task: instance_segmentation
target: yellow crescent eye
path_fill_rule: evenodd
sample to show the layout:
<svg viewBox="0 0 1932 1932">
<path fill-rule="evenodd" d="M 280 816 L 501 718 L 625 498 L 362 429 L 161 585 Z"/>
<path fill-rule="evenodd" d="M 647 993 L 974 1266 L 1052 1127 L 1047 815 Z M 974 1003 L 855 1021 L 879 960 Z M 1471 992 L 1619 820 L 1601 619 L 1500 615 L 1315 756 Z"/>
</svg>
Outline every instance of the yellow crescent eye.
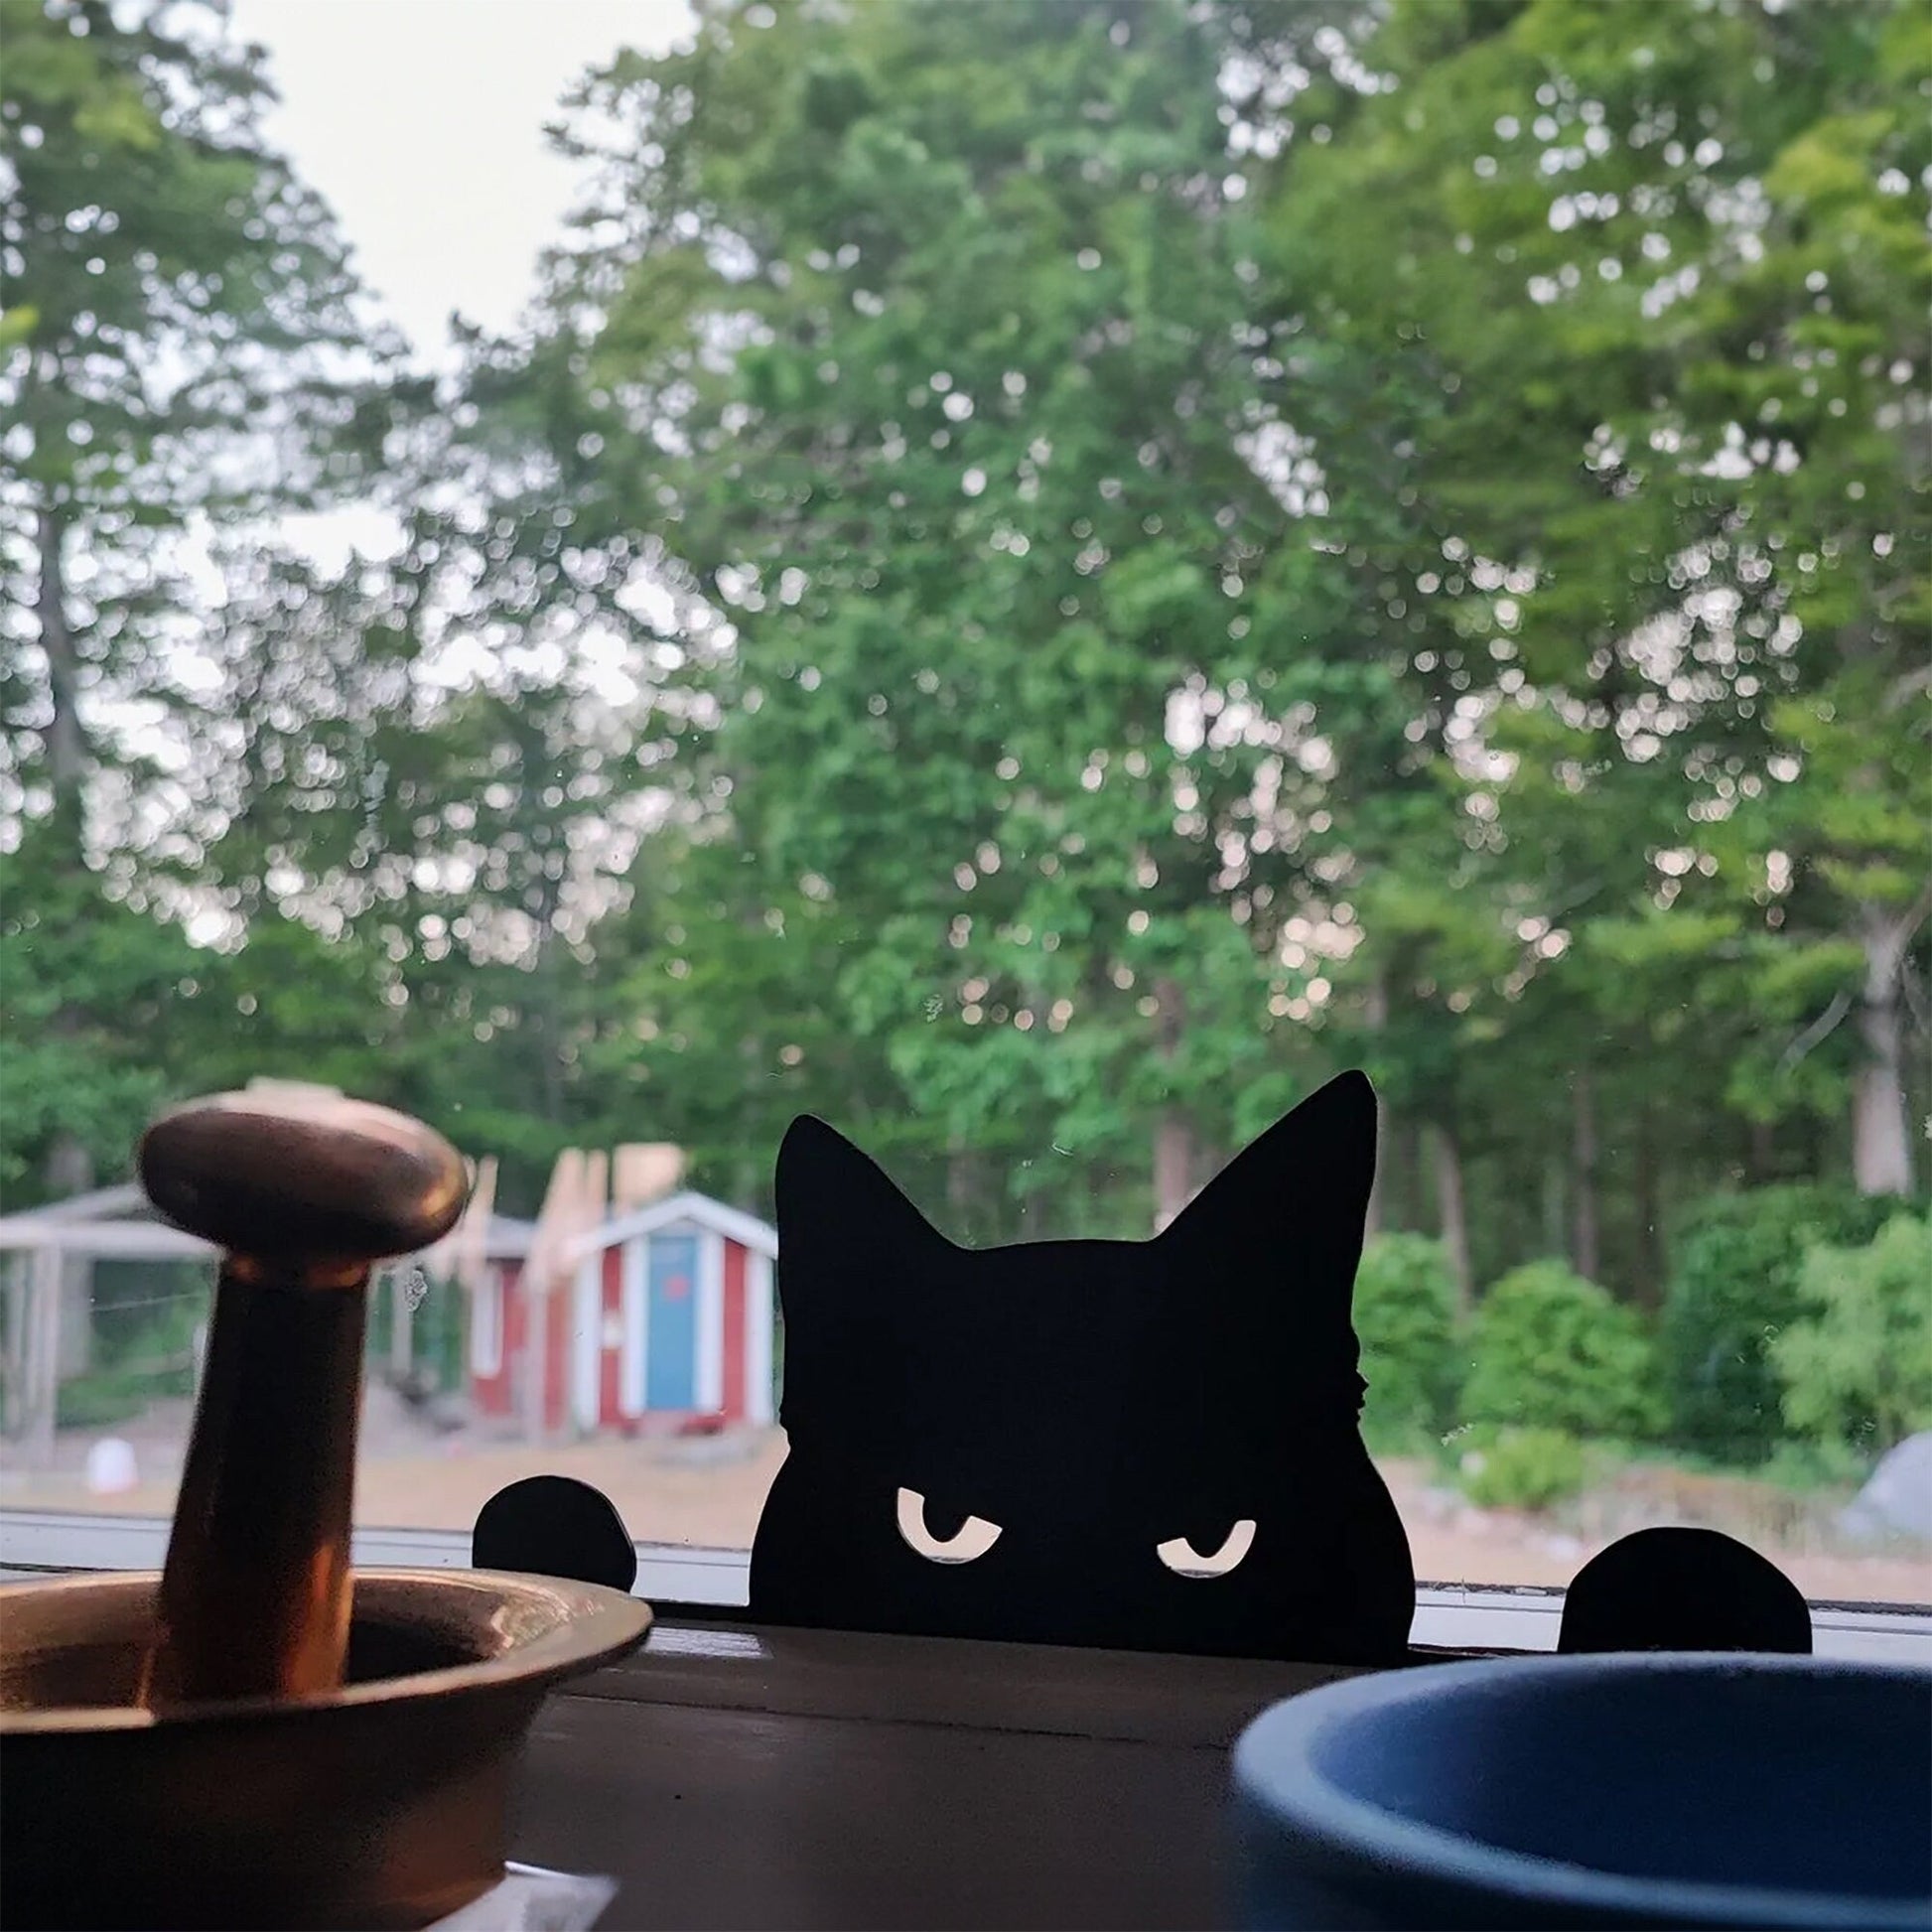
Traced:
<svg viewBox="0 0 1932 1932">
<path fill-rule="evenodd" d="M 1197 1579 L 1211 1579 L 1225 1576 L 1237 1568 L 1251 1551 L 1256 1531 L 1254 1519 L 1240 1519 L 1235 1523 L 1219 1549 L 1207 1556 L 1197 1553 L 1185 1537 L 1177 1537 L 1158 1545 L 1156 1553 L 1164 1565 L 1177 1575 Z"/>
<path fill-rule="evenodd" d="M 903 1541 L 915 1552 L 929 1561 L 942 1564 L 966 1564 L 985 1556 L 1002 1534 L 1001 1526 L 970 1514 L 955 1534 L 942 1542 L 931 1535 L 924 1521 L 924 1498 L 918 1493 L 902 1487 L 897 1491 L 897 1524 Z"/>
</svg>

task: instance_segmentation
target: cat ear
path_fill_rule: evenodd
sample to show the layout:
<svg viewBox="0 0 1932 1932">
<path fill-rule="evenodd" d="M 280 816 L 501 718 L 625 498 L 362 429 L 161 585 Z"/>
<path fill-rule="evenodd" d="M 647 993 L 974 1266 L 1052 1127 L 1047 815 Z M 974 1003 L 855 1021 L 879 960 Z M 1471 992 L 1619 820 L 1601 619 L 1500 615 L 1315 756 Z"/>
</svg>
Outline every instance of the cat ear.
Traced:
<svg viewBox="0 0 1932 1932">
<path fill-rule="evenodd" d="M 1331 1080 L 1247 1147 L 1187 1206 L 1160 1239 L 1163 1246 L 1211 1253 L 1220 1268 L 1256 1282 L 1279 1278 L 1286 1268 L 1346 1311 L 1362 1244 L 1367 1205 L 1375 1172 L 1377 1123 L 1375 1095 L 1366 1074 L 1353 1070 Z"/>
<path fill-rule="evenodd" d="M 917 1294 L 943 1273 L 938 1262 L 953 1250 L 871 1159 L 822 1121 L 803 1115 L 792 1122 L 779 1148 L 775 1180 L 778 1251 L 776 1282 L 785 1334 L 784 1386 L 779 1417 L 795 1446 L 806 1439 L 866 1458 L 903 1430 L 905 1317 L 914 1306 L 922 1316 L 934 1313 L 933 1298 Z"/>
<path fill-rule="evenodd" d="M 949 1246 L 875 1162 L 827 1124 L 809 1115 L 794 1119 L 781 1142 L 776 1166 L 775 1186 L 781 1282 L 816 1284 L 822 1275 L 837 1278 L 849 1286 L 893 1291 L 904 1287 L 906 1264 Z"/>
</svg>

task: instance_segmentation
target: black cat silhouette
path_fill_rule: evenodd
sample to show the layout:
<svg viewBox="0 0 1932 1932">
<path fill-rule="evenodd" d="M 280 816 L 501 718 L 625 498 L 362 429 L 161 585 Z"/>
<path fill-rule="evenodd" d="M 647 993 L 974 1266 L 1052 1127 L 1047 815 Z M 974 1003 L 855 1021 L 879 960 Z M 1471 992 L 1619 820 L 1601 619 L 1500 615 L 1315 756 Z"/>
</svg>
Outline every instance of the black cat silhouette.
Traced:
<svg viewBox="0 0 1932 1932">
<path fill-rule="evenodd" d="M 1809 1654 L 1813 1648 L 1809 1605 L 1795 1585 L 1765 1557 L 1722 1532 L 1690 1526 L 1659 1526 L 1628 1534 L 1585 1564 L 1567 1589 L 1558 1647 L 1563 1652 L 1657 1650 L 1740 1650 Z"/>
<path fill-rule="evenodd" d="M 1362 1390 L 1349 1307 L 1375 1160 L 1375 1103 L 1367 1078 L 1355 1072 L 1333 1080 L 1251 1145 L 1153 1241 L 1056 1241 L 967 1252 L 938 1235 L 867 1156 L 815 1118 L 794 1121 L 779 1152 L 776 1182 L 786 1362 L 781 1416 L 790 1447 L 759 1521 L 750 1574 L 753 1615 L 798 1625 L 1379 1664 L 1404 1659 L 1416 1592 L 1406 1534 L 1356 1428 Z"/>
<path fill-rule="evenodd" d="M 576 1478 L 541 1473 L 515 1481 L 495 1493 L 483 1506 L 473 1531 L 472 1561 L 476 1568 L 528 1573 L 597 1584 L 628 1591 L 636 1579 L 635 1549 L 617 1509 L 602 1491 Z"/>
</svg>

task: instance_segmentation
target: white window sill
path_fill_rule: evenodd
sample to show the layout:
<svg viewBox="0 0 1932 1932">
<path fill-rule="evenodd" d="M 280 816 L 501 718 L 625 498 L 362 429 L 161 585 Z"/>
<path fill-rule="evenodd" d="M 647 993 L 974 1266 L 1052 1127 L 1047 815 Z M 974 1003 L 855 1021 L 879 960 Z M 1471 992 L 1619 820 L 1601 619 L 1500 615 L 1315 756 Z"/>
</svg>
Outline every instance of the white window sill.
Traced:
<svg viewBox="0 0 1932 1932">
<path fill-rule="evenodd" d="M 167 1518 L 0 1509 L 0 1573 L 77 1570 L 159 1569 L 165 1555 L 169 1524 Z M 1561 1590 L 1420 1586 L 1413 1640 L 1418 1646 L 1453 1650 L 1551 1651 L 1556 1645 L 1564 1594 Z M 748 1599 L 748 1553 L 741 1551 L 639 1541 L 636 1594 L 657 1605 L 697 1611 L 742 1609 Z M 1911 1605 L 1813 1603 L 1812 1618 L 1817 1655 L 1932 1664 L 1932 1609 Z M 470 1538 L 455 1531 L 357 1528 L 352 1555 L 358 1566 L 469 1567 Z"/>
</svg>

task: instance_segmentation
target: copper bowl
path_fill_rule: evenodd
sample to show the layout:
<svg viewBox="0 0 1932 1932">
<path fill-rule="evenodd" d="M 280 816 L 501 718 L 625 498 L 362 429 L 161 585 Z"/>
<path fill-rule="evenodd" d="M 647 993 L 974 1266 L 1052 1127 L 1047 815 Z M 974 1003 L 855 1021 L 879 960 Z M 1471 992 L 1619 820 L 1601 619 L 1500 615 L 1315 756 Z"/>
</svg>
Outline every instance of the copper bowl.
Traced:
<svg viewBox="0 0 1932 1932">
<path fill-rule="evenodd" d="M 372 1570 L 355 1575 L 347 1684 L 316 1698 L 192 1705 L 157 1716 L 135 1702 L 152 1626 L 158 1572 L 78 1577 L 0 1587 L 0 1912 L 9 1926 L 403 1928 L 429 1925 L 491 1887 L 504 1871 L 508 1775 L 548 1687 L 633 1650 L 650 1625 L 647 1606 L 612 1588 L 542 1578 L 478 1572 Z"/>
</svg>

